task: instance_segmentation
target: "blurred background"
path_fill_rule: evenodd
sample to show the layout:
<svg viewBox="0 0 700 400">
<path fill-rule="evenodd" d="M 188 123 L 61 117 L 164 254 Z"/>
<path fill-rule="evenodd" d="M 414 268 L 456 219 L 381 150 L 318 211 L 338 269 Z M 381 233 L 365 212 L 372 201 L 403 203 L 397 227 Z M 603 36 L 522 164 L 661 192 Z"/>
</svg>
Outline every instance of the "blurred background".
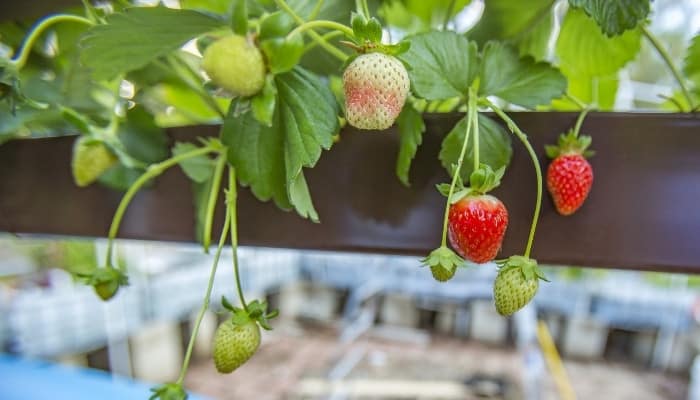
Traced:
<svg viewBox="0 0 700 400">
<path fill-rule="evenodd" d="M 491 301 L 492 282 L 496 271 L 493 265 L 469 266 L 447 284 L 435 283 L 416 257 L 244 248 L 240 252 L 244 290 L 249 297 L 264 298 L 282 314 L 273 323 L 274 331 L 264 333 L 261 349 L 245 367 L 230 375 L 217 375 L 211 360 L 211 337 L 222 316 L 217 313 L 222 294 L 235 299 L 230 248 L 222 257 L 208 314 L 195 347 L 195 356 L 185 383 L 201 399 L 284 399 L 557 399 L 571 387 L 579 399 L 700 399 L 700 276 L 583 268 L 579 266 L 550 266 L 545 271 L 552 283 L 543 283 L 534 302 L 510 320 L 497 316 Z M 105 243 L 101 240 L 23 237 L 0 233 L 0 354 L 0 394 L 0 399 L 11 398 L 12 385 L 52 385 L 48 380 L 17 382 L 12 372 L 58 369 L 54 376 L 68 385 L 72 365 L 106 371 L 109 381 L 131 386 L 120 377 L 137 379 L 133 398 L 146 399 L 151 384 L 177 379 L 187 341 L 204 292 L 212 259 L 193 244 L 122 241 L 117 248 L 121 262 L 130 272 L 130 285 L 109 302 L 101 302 L 90 289 L 73 280 L 72 275 L 95 268 L 104 257 Z M 673 79 L 651 47 L 643 41 L 640 55 L 617 74 L 609 110 L 659 110 L 674 93 Z M 700 31 L 700 1 L 654 0 L 652 30 L 663 40 L 674 59 L 680 60 L 691 36 Z M 479 19 L 485 2 L 475 0 L 456 17 L 453 28 L 465 32 Z M 15 355 L 35 360 L 18 363 Z"/>
<path fill-rule="evenodd" d="M 195 347 L 193 362 L 185 382 L 189 390 L 212 399 L 561 399 L 559 386 L 569 383 L 580 399 L 692 399 L 691 388 L 700 384 L 700 363 L 696 359 L 700 345 L 700 277 L 674 274 L 592 269 L 563 266 L 545 268 L 551 283 L 543 283 L 533 303 L 510 319 L 499 317 L 490 300 L 495 269 L 493 265 L 469 266 L 448 283 L 436 283 L 415 257 L 249 248 L 239 250 L 244 290 L 248 298 L 263 298 L 280 309 L 281 317 L 273 321 L 274 331 L 264 333 L 261 349 L 247 365 L 229 376 L 216 373 L 210 355 L 213 331 L 224 316 L 218 313 L 222 294 L 235 300 L 231 252 L 224 252 L 219 266 L 211 304 Z M 195 315 L 201 303 L 212 259 L 194 245 L 123 240 L 118 247 L 118 259 L 130 272 L 130 285 L 109 302 L 101 302 L 90 288 L 75 282 L 70 274 L 95 268 L 105 248 L 104 240 L 27 239 L 0 235 L 0 345 L 4 352 L 103 370 L 149 383 L 176 380 Z M 555 343 L 564 359 L 565 375 L 557 368 L 557 355 L 548 347 Z M 546 324 L 551 336 L 538 327 L 538 320 Z M 0 373 L 0 395 L 7 383 Z"/>
</svg>

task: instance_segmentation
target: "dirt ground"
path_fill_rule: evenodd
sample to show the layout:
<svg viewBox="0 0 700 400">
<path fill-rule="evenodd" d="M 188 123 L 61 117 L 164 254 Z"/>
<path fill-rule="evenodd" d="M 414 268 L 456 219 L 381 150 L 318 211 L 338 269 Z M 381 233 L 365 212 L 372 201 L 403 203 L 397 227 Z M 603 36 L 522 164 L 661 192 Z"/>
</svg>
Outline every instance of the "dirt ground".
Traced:
<svg viewBox="0 0 700 400">
<path fill-rule="evenodd" d="M 534 386 L 544 400 L 560 399 L 555 382 L 546 370 L 540 385 L 524 385 L 526 370 L 524 357 L 512 347 L 496 347 L 452 337 L 431 336 L 421 332 L 402 332 L 400 341 L 387 339 L 387 332 L 369 332 L 353 342 L 344 344 L 339 341 L 337 331 L 334 327 L 287 324 L 270 333 L 266 333 L 259 352 L 242 368 L 230 375 L 218 375 L 209 359 L 199 359 L 191 366 L 186 383 L 188 390 L 220 400 L 283 400 L 342 399 L 384 400 L 475 399 L 523 399 L 528 386 Z M 617 363 L 565 360 L 565 366 L 577 399 L 686 400 L 688 379 Z"/>
</svg>

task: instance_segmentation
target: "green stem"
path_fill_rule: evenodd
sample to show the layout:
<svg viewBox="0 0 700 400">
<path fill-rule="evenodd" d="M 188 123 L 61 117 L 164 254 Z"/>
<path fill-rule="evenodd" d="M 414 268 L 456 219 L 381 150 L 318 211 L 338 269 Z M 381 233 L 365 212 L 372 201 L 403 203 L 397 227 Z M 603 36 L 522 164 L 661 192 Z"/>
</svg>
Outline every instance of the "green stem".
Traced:
<svg viewBox="0 0 700 400">
<path fill-rule="evenodd" d="M 220 190 L 223 171 L 226 164 L 227 158 L 225 154 L 221 154 L 218 159 L 215 168 L 207 205 L 204 230 L 203 235 L 203 246 L 206 254 L 208 253 L 211 240 L 211 235 L 214 213 Z"/>
<path fill-rule="evenodd" d="M 467 128 L 461 150 L 455 170 L 453 172 L 453 176 L 445 208 L 443 223 L 443 228 L 441 246 L 446 248 L 447 240 L 447 230 L 449 215 L 449 210 L 451 205 L 451 201 L 457 181 L 460 175 L 463 162 L 466 152 L 472 127 L 473 114 L 471 110 L 467 110 Z"/>
<path fill-rule="evenodd" d="M 480 165 L 479 135 L 479 129 L 478 114 L 476 102 L 476 93 L 470 93 L 470 97 L 469 101 L 470 105 L 469 107 L 471 112 L 473 113 L 472 122 L 474 126 L 474 137 L 473 135 L 474 145 L 473 153 L 474 155 L 474 171 L 478 170 Z"/>
<path fill-rule="evenodd" d="M 582 124 L 586 116 L 590 110 L 590 108 L 585 108 L 579 115 L 576 122 L 574 130 L 574 137 L 578 137 Z"/>
<path fill-rule="evenodd" d="M 362 8 L 364 15 L 368 20 L 372 17 L 371 16 L 369 9 L 367 0 L 361 0 Z"/>
<path fill-rule="evenodd" d="M 75 22 L 90 25 L 95 25 L 90 19 L 80 16 L 63 14 L 59 14 L 46 18 L 33 28 L 31 32 L 24 42 L 17 56 L 11 61 L 18 70 L 25 65 L 30 54 L 32 48 L 45 29 L 54 24 L 61 22 Z"/>
<path fill-rule="evenodd" d="M 324 28 L 333 29 L 341 32 L 350 37 L 354 36 L 353 30 L 345 25 L 338 23 L 334 21 L 322 20 L 316 20 L 312 21 L 306 22 L 298 26 L 287 35 L 288 38 L 296 34 L 299 34 L 308 30 L 318 28 Z"/>
<path fill-rule="evenodd" d="M 121 200 L 113 217 L 109 231 L 107 251 L 106 257 L 107 267 L 111 269 L 112 261 L 112 256 L 114 240 L 118 232 L 120 224 L 127 207 L 132 199 L 142 186 L 152 179 L 163 173 L 167 169 L 187 159 L 203 155 L 218 150 L 208 146 L 174 156 L 166 160 L 156 164 L 151 165 L 129 188 Z"/>
<path fill-rule="evenodd" d="M 442 31 L 447 30 L 447 26 L 449 22 L 451 19 L 454 8 L 456 4 L 456 0 L 451 0 L 448 6 L 447 11 L 447 12 L 443 21 L 442 27 Z"/>
<path fill-rule="evenodd" d="M 339 31 L 331 31 L 321 36 L 321 38 L 325 41 L 327 41 L 334 38 L 338 36 L 344 35 L 344 33 Z M 306 53 L 320 44 L 316 41 L 312 41 L 304 47 L 303 51 L 304 55 Z"/>
<path fill-rule="evenodd" d="M 237 203 L 237 188 L 235 168 L 231 167 L 229 169 L 229 176 L 228 207 L 231 218 L 231 241 L 233 257 L 234 277 L 235 275 L 236 287 L 240 302 L 245 311 L 248 312 L 248 307 L 244 297 L 239 270 L 239 263 L 237 251 L 238 245 L 237 220 L 236 201 Z"/>
<path fill-rule="evenodd" d="M 678 69 L 675 65 L 670 55 L 662 45 L 658 39 L 652 34 L 644 24 L 642 24 L 641 28 L 644 35 L 662 58 L 674 77 L 681 89 L 689 105 L 689 109 L 684 109 L 685 112 L 694 109 L 693 99 L 687 87 L 683 78 Z"/>
<path fill-rule="evenodd" d="M 342 61 L 344 61 L 347 59 L 347 55 L 343 52 L 323 39 L 321 35 L 312 30 L 307 33 L 320 46 L 330 54 Z M 281 10 L 285 11 L 288 14 L 295 20 L 297 24 L 302 25 L 306 22 L 287 4 L 285 0 L 275 0 L 275 2 Z"/>
<path fill-rule="evenodd" d="M 579 99 L 572 95 L 568 93 L 567 92 L 564 96 L 572 102 L 582 110 L 584 110 L 589 107 L 583 102 Z"/>
<path fill-rule="evenodd" d="M 482 103 L 489 107 L 506 123 L 508 127 L 520 140 L 526 148 L 533 162 L 536 174 L 537 184 L 537 192 L 536 203 L 528 239 L 524 254 L 524 256 L 529 258 L 533 243 L 541 208 L 542 192 L 542 174 L 538 159 L 534 150 L 528 140 L 526 136 L 508 115 L 507 115 L 498 107 L 486 99 L 482 99 Z"/>
<path fill-rule="evenodd" d="M 195 340 L 198 334 L 204 315 L 209 307 L 211 294 L 219 260 L 222 250 L 227 238 L 227 233 L 230 223 L 230 215 L 228 210 L 227 210 L 225 222 L 214 258 L 203 302 L 198 314 L 193 331 L 190 337 L 184 360 L 176 384 L 182 385 L 187 371 L 193 350 Z"/>
<path fill-rule="evenodd" d="M 314 8 L 309 16 L 309 20 L 315 20 L 319 14 L 324 3 L 324 0 L 317 0 L 317 2 Z"/>
</svg>

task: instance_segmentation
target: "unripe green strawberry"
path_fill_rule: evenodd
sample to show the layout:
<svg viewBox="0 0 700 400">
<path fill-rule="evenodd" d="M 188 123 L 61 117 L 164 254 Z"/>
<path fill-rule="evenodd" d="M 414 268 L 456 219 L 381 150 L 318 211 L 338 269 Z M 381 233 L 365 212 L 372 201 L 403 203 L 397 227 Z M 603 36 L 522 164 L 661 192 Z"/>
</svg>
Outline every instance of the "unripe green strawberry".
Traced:
<svg viewBox="0 0 700 400">
<path fill-rule="evenodd" d="M 262 89 L 265 83 L 266 70 L 262 53 L 248 38 L 238 35 L 229 35 L 216 41 L 207 47 L 203 56 L 202 66 L 211 79 L 213 83 L 235 96 L 248 97 L 256 94 Z"/>
<path fill-rule="evenodd" d="M 495 306 L 499 314 L 504 316 L 508 316 L 516 312 L 530 302 L 535 295 L 538 289 L 540 279 L 545 279 L 539 270 L 536 261 L 522 256 L 512 256 L 500 265 L 500 269 L 494 283 L 494 298 Z"/>
<path fill-rule="evenodd" d="M 392 56 L 380 53 L 370 53 L 356 57 L 344 71 L 343 78 L 346 112 L 346 118 L 349 124 L 360 129 L 382 130 L 390 127 L 399 115 L 409 94 L 410 84 L 408 74 L 405 67 L 399 60 Z"/>
<path fill-rule="evenodd" d="M 216 368 L 221 373 L 231 373 L 253 356 L 259 346 L 261 337 L 259 325 L 253 320 L 247 318 L 242 322 L 236 317 L 227 320 L 220 325 L 215 332 L 213 348 L 213 356 Z"/>
<path fill-rule="evenodd" d="M 434 279 L 440 282 L 445 282 L 453 278 L 455 274 L 456 268 L 446 268 L 441 265 L 434 265 L 429 267 L 434 278 Z"/>
<path fill-rule="evenodd" d="M 117 159 L 113 153 L 102 143 L 86 136 L 83 136 L 75 141 L 73 152 L 72 165 L 72 173 L 76 184 L 82 188 L 92 183 L 96 180 L 105 172 L 117 163 Z"/>
<path fill-rule="evenodd" d="M 189 397 L 186 392 L 180 384 L 172 383 L 167 383 L 150 390 L 154 393 L 148 400 L 185 400 Z"/>
</svg>

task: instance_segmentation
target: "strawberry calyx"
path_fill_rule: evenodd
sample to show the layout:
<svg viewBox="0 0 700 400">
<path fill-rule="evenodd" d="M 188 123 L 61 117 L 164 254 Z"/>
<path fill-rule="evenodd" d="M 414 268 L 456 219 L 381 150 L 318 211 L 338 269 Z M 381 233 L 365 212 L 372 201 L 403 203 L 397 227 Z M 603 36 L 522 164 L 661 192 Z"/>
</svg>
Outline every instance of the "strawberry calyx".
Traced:
<svg viewBox="0 0 700 400">
<path fill-rule="evenodd" d="M 454 204 L 468 196 L 479 196 L 487 193 L 499 186 L 505 171 L 505 166 L 494 171 L 489 165 L 481 163 L 477 169 L 470 174 L 470 187 L 465 187 L 460 177 L 457 178 L 456 187 L 455 191 L 450 199 L 450 203 Z M 436 186 L 440 193 L 447 197 L 449 196 L 450 184 L 440 184 Z"/>
<path fill-rule="evenodd" d="M 93 287 L 97 295 L 103 300 L 108 300 L 115 296 L 121 286 L 128 286 L 128 276 L 119 270 L 110 266 L 104 268 L 99 268 L 90 273 L 84 274 L 78 274 L 78 276 L 84 283 Z"/>
<path fill-rule="evenodd" d="M 385 44 L 381 43 L 383 33 L 381 23 L 375 17 L 367 18 L 361 14 L 353 12 L 351 18 L 351 25 L 354 37 L 352 41 L 341 41 L 340 43 L 353 49 L 359 54 L 363 54 L 373 52 L 378 52 L 393 56 L 404 53 L 410 48 L 410 42 L 404 40 L 394 44 Z M 346 63 L 351 62 L 354 57 L 351 57 Z"/>
<path fill-rule="evenodd" d="M 446 281 L 452 278 L 457 268 L 464 264 L 464 259 L 462 258 L 449 248 L 445 246 L 441 246 L 430 253 L 427 257 L 422 260 L 423 266 L 429 266 L 435 279 L 442 282 Z"/>
<path fill-rule="evenodd" d="M 592 142 L 592 138 L 586 135 L 578 136 L 574 130 L 569 130 L 568 132 L 559 136 L 557 143 L 557 145 L 546 145 L 545 150 L 548 157 L 553 159 L 561 155 L 567 155 L 574 154 L 581 155 L 586 158 L 593 156 L 595 152 L 588 149 Z"/>
<path fill-rule="evenodd" d="M 268 305 L 266 301 L 262 301 L 254 300 L 249 303 L 243 308 L 235 307 L 227 300 L 225 296 L 222 296 L 222 306 L 227 310 L 233 314 L 230 320 L 234 325 L 243 326 L 253 322 L 257 323 L 262 328 L 266 330 L 272 330 L 272 328 L 269 324 L 269 320 L 278 316 L 279 314 L 278 310 L 267 311 Z"/>
<path fill-rule="evenodd" d="M 548 282 L 550 282 L 539 268 L 537 261 L 528 257 L 518 255 L 514 255 L 504 260 L 497 260 L 496 263 L 499 269 L 499 273 L 502 273 L 512 269 L 519 269 L 527 282 L 534 279 L 539 279 Z"/>
<path fill-rule="evenodd" d="M 151 389 L 153 393 L 149 398 L 149 400 L 186 400 L 188 396 L 185 390 L 183 389 L 181 384 L 175 383 L 167 383 Z"/>
</svg>

